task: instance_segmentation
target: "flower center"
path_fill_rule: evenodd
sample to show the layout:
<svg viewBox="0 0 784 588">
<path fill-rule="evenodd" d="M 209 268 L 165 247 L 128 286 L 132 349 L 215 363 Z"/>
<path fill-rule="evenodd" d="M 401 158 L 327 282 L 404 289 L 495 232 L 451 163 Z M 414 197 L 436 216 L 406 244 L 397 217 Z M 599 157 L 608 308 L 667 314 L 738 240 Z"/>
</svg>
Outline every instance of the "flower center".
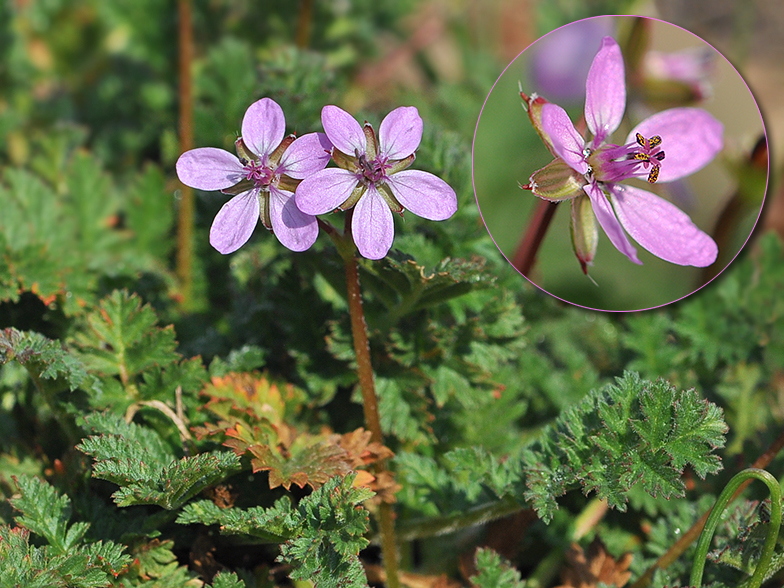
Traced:
<svg viewBox="0 0 784 588">
<path fill-rule="evenodd" d="M 622 146 L 612 145 L 605 145 L 587 155 L 586 161 L 593 171 L 598 181 L 614 183 L 633 177 L 639 177 L 641 169 L 650 170 L 647 177 L 648 183 L 655 183 L 658 179 L 662 161 L 665 159 L 665 152 L 661 149 L 662 139 L 658 134 L 647 139 L 637 132 L 635 141 Z"/>
<path fill-rule="evenodd" d="M 631 158 L 642 163 L 643 167 L 646 169 L 651 165 L 651 170 L 648 176 L 648 181 L 653 184 L 657 181 L 660 169 L 660 164 L 654 162 L 664 161 L 665 153 L 660 147 L 663 139 L 658 135 L 654 135 L 649 139 L 645 139 L 640 133 L 636 133 L 636 143 L 642 149 L 631 154 Z"/>
<path fill-rule="evenodd" d="M 275 178 L 273 170 L 259 162 L 244 160 L 244 166 L 243 170 L 245 174 L 245 178 L 253 182 L 255 187 L 260 188 L 268 188 Z"/>
<path fill-rule="evenodd" d="M 377 184 L 384 178 L 385 172 L 389 167 L 384 160 L 376 159 L 368 160 L 365 154 L 360 154 L 358 157 L 358 162 L 361 173 L 360 180 L 367 184 Z"/>
</svg>

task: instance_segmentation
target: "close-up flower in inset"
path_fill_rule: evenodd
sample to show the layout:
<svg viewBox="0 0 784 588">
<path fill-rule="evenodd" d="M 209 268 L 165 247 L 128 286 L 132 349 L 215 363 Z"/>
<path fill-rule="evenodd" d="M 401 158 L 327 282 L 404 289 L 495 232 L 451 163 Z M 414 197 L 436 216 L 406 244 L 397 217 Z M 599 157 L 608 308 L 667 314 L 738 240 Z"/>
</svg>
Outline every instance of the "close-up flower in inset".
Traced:
<svg viewBox="0 0 784 588">
<path fill-rule="evenodd" d="M 250 106 L 243 117 L 241 135 L 235 142 L 237 156 L 222 149 L 208 147 L 190 150 L 182 154 L 176 164 L 177 174 L 183 183 L 194 188 L 207 191 L 219 190 L 234 197 L 223 206 L 214 219 L 210 232 L 210 244 L 222 254 L 232 253 L 248 241 L 260 219 L 265 228 L 272 231 L 282 244 L 293 251 L 304 251 L 314 243 L 318 235 L 318 226 L 315 217 L 298 210 L 294 200 L 294 191 L 299 181 L 323 169 L 330 159 L 331 145 L 323 133 L 310 133 L 297 138 L 293 135 L 285 136 L 285 118 L 280 105 L 268 98 L 263 98 Z"/>
<path fill-rule="evenodd" d="M 575 128 L 564 109 L 552 103 L 538 103 L 540 132 L 557 159 L 532 175 L 526 187 L 541 198 L 552 201 L 572 200 L 572 246 L 584 271 L 592 264 L 598 242 L 596 220 L 617 249 L 635 263 L 640 264 L 635 248 L 629 241 L 627 233 L 640 245 L 656 256 L 674 264 L 703 267 L 713 264 L 719 251 L 714 240 L 695 225 L 686 213 L 656 194 L 621 182 L 631 178 L 644 178 L 650 183 L 674 181 L 692 174 L 710 162 L 723 147 L 723 125 L 705 110 L 685 107 L 673 108 L 650 116 L 630 131 L 624 144 L 616 145 L 607 141 L 622 121 L 626 106 L 626 92 L 624 66 L 620 48 L 613 38 L 605 37 L 589 71 L 586 84 L 585 121 L 592 138 L 586 139 Z M 534 106 L 534 99 L 529 99 L 529 108 Z"/>
<path fill-rule="evenodd" d="M 322 109 L 322 123 L 329 141 L 334 145 L 333 158 L 338 167 L 325 169 L 303 180 L 296 190 L 296 204 L 303 213 L 315 215 L 354 208 L 351 223 L 351 231 L 358 250 L 363 257 L 370 259 L 382 259 L 388 252 L 394 240 L 393 212 L 402 214 L 406 209 L 425 219 L 439 221 L 451 217 L 457 209 L 456 193 L 445 181 L 427 172 L 407 169 L 413 162 L 422 137 L 423 123 L 415 107 L 399 107 L 388 114 L 381 123 L 377 137 L 372 126 L 366 122 L 363 127 L 349 114 L 336 106 L 328 105 Z"/>
</svg>

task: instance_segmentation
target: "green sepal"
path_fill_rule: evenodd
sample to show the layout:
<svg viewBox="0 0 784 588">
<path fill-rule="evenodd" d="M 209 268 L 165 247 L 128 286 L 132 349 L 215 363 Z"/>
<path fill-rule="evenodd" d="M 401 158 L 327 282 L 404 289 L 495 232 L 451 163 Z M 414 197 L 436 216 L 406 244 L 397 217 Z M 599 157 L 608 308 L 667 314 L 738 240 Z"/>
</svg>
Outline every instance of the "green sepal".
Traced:
<svg viewBox="0 0 784 588">
<path fill-rule="evenodd" d="M 592 264 L 598 246 L 598 228 L 589 197 L 584 193 L 571 201 L 571 221 L 570 226 L 573 249 L 581 265 L 583 273 L 587 274 L 587 266 Z"/>
<path fill-rule="evenodd" d="M 365 122 L 363 126 L 363 132 L 366 138 L 366 145 L 365 154 L 367 158 L 371 160 L 376 159 L 378 152 L 378 145 L 375 133 L 373 127 L 369 123 Z"/>
<path fill-rule="evenodd" d="M 267 230 L 272 230 L 271 220 L 270 213 L 270 199 L 269 192 L 264 191 L 260 191 L 258 195 L 260 207 L 260 219 L 262 223 Z"/>
<path fill-rule="evenodd" d="M 391 175 L 398 172 L 406 169 L 412 165 L 416 158 L 416 155 L 413 153 L 404 159 L 398 160 L 392 163 L 391 167 L 386 171 L 387 175 Z"/>
<path fill-rule="evenodd" d="M 334 162 L 338 167 L 355 173 L 360 171 L 357 157 L 351 156 L 344 153 L 336 148 L 333 147 L 332 152 L 332 158 Z"/>
<path fill-rule="evenodd" d="M 290 134 L 284 138 L 276 149 L 270 154 L 269 159 L 270 164 L 273 168 L 277 166 L 284 153 L 288 147 L 296 140 L 296 135 Z"/>
<path fill-rule="evenodd" d="M 339 210 L 346 210 L 355 206 L 359 199 L 364 194 L 367 189 L 367 186 L 361 183 L 359 183 L 354 189 L 348 199 L 339 206 Z"/>
<path fill-rule="evenodd" d="M 393 213 L 403 213 L 404 208 L 398 201 L 387 184 L 383 184 L 376 186 L 379 193 L 384 199 L 389 206 Z"/>
<path fill-rule="evenodd" d="M 242 137 L 238 137 L 235 142 L 235 149 L 240 159 L 244 166 L 251 161 L 259 161 L 258 156 L 249 150 Z"/>
<path fill-rule="evenodd" d="M 251 180 L 247 179 L 244 179 L 239 182 L 233 186 L 221 190 L 222 193 L 229 195 L 236 195 L 247 192 L 251 190 L 255 187 L 255 183 Z"/>
<path fill-rule="evenodd" d="M 544 167 L 536 171 L 531 175 L 528 185 L 535 195 L 543 199 L 554 202 L 585 196 L 583 188 L 587 183 L 583 176 L 571 168 L 562 159 L 555 159 Z"/>
<path fill-rule="evenodd" d="M 290 177 L 286 175 L 281 175 L 277 184 L 277 186 L 279 189 L 294 193 L 301 180 L 295 179 Z"/>
</svg>

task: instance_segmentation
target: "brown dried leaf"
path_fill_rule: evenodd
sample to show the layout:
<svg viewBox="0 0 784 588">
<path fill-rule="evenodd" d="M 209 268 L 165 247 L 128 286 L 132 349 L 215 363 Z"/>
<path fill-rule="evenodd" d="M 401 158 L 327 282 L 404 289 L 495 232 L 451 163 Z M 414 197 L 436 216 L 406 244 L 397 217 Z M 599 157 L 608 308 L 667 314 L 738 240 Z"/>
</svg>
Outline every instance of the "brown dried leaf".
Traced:
<svg viewBox="0 0 784 588">
<path fill-rule="evenodd" d="M 596 588 L 599 582 L 620 588 L 626 585 L 632 575 L 628 570 L 632 560 L 632 553 L 627 553 L 621 556 L 617 561 L 608 553 L 601 541 L 597 538 L 590 544 L 587 555 L 579 545 L 573 543 L 566 556 L 570 566 L 564 571 L 562 578 L 563 584 L 557 588 Z"/>
</svg>

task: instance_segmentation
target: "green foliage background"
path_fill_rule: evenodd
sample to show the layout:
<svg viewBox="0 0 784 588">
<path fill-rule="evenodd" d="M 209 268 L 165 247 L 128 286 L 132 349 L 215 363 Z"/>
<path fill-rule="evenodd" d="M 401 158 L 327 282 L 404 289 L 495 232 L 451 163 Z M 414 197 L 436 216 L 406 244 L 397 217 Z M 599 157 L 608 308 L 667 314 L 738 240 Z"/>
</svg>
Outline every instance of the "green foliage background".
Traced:
<svg viewBox="0 0 784 588">
<path fill-rule="evenodd" d="M 310 251 L 293 255 L 261 228 L 241 251 L 224 258 L 207 244 L 209 225 L 225 198 L 219 193 L 197 193 L 194 300 L 184 306 L 174 270 L 178 185 L 172 168 L 177 157 L 177 21 L 174 3 L 135 1 L 19 1 L 0 4 L 0 491 L 0 586 L 253 587 L 383 585 L 372 573 L 379 556 L 372 493 L 360 480 L 365 469 L 337 439 L 363 426 L 340 259 L 323 235 Z M 480 220 L 471 187 L 471 139 L 479 107 L 504 64 L 492 41 L 507 4 L 482 7 L 396 0 L 313 2 L 308 43 L 297 45 L 304 3 L 193 1 L 196 54 L 193 64 L 195 144 L 230 149 L 247 105 L 265 95 L 281 103 L 291 132 L 320 131 L 320 106 L 336 102 L 374 124 L 399 103 L 417 106 L 426 124 L 416 166 L 443 177 L 458 192 L 459 212 L 447 222 L 432 223 L 410 215 L 397 223 L 394 249 L 386 260 L 359 264 L 386 445 L 394 452 L 397 524 L 404 569 L 434 580 L 440 573 L 474 586 L 555 586 L 584 515 L 602 498 L 615 507 L 579 537 L 584 544 L 598 535 L 615 558 L 630 550 L 635 578 L 705 511 L 726 480 L 766 450 L 784 421 L 784 252 L 776 235 L 765 234 L 711 286 L 688 300 L 656 311 L 626 315 L 602 314 L 564 305 L 528 285 L 500 256 Z M 606 9 L 623 10 L 629 2 L 543 3 L 532 17 L 542 30 Z M 746 503 L 722 534 L 727 562 L 755 550 L 736 536 L 756 516 Z M 495 540 L 493 522 L 522 514 L 534 522 L 517 532 L 503 559 L 490 549 L 474 550 Z M 428 24 L 445 28 L 450 66 L 411 33 Z M 687 554 L 653 577 L 653 587 L 684 585 L 690 565 Z M 709 564 L 709 581 L 737 586 L 749 569 Z M 412 76 L 406 85 L 384 71 L 389 62 Z M 783 462 L 777 456 L 768 468 L 778 476 Z M 286 482 L 270 488 L 273 474 Z M 460 553 L 475 564 L 461 567 Z"/>
</svg>

